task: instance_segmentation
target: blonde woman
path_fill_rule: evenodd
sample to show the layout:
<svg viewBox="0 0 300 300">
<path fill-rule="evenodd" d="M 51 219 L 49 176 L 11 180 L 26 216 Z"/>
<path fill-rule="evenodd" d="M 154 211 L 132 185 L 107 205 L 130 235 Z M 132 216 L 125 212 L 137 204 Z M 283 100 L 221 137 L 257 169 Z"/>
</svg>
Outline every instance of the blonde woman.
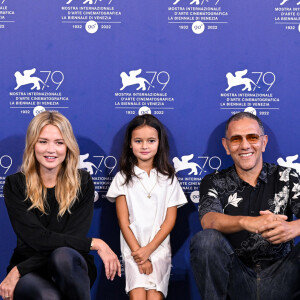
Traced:
<svg viewBox="0 0 300 300">
<path fill-rule="evenodd" d="M 12 226 L 17 236 L 17 244 L 8 267 L 8 274 L 0 285 L 0 296 L 4 299 L 26 300 L 61 299 L 83 300 L 90 299 L 90 289 L 95 279 L 97 274 L 92 255 L 88 255 L 90 250 L 96 250 L 104 263 L 106 276 L 109 280 L 113 280 L 116 274 L 121 275 L 120 264 L 117 257 L 105 242 L 99 239 L 86 237 L 89 229 L 93 214 L 94 185 L 90 176 L 87 172 L 78 169 L 79 149 L 69 121 L 60 113 L 46 111 L 33 118 L 28 127 L 21 171 L 6 178 L 4 189 L 5 202 Z"/>
</svg>

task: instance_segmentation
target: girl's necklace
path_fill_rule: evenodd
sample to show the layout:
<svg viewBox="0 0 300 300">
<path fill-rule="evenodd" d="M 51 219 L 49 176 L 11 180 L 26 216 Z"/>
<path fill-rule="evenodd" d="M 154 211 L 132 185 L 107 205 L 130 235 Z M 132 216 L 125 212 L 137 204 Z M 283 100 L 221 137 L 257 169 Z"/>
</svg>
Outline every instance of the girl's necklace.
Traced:
<svg viewBox="0 0 300 300">
<path fill-rule="evenodd" d="M 157 183 L 157 179 L 154 185 L 153 186 L 150 191 L 147 190 L 141 180 L 138 178 L 138 179 L 146 192 L 148 195 L 147 196 L 150 200 L 151 196 L 151 193 L 155 187 Z"/>
</svg>

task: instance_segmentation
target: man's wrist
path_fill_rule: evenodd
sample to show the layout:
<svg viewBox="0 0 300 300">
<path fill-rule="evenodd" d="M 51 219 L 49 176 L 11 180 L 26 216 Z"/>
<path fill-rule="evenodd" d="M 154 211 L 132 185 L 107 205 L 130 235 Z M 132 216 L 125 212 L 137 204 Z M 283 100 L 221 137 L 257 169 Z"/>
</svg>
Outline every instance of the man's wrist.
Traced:
<svg viewBox="0 0 300 300">
<path fill-rule="evenodd" d="M 299 219 L 297 220 L 296 220 L 289 222 L 293 227 L 293 230 L 292 230 L 294 233 L 293 239 L 299 236 L 300 236 L 300 219 Z"/>
<path fill-rule="evenodd" d="M 249 217 L 247 216 L 240 216 L 239 221 L 238 219 L 238 223 L 242 230 L 247 230 L 246 228 L 246 224 Z"/>
</svg>

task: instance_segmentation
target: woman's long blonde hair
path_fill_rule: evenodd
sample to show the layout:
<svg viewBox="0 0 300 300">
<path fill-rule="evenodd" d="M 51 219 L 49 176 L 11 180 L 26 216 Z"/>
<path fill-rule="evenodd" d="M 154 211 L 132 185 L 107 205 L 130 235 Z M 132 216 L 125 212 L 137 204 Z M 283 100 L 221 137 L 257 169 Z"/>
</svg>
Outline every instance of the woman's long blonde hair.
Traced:
<svg viewBox="0 0 300 300">
<path fill-rule="evenodd" d="M 63 216 L 66 211 L 70 212 L 70 209 L 76 200 L 80 189 L 80 175 L 78 171 L 79 159 L 79 148 L 74 135 L 71 124 L 66 117 L 57 112 L 44 111 L 33 118 L 28 127 L 26 135 L 26 142 L 21 170 L 25 175 L 26 179 L 26 199 L 31 200 L 31 205 L 29 209 L 37 208 L 44 214 L 46 213 L 47 203 L 46 199 L 47 193 L 47 189 L 43 184 L 40 174 L 39 164 L 36 158 L 34 147 L 38 140 L 40 133 L 44 126 L 49 125 L 54 125 L 59 129 L 62 136 L 67 147 L 67 151 L 65 159 L 62 164 L 57 176 L 55 191 L 56 199 L 59 205 L 59 209 L 58 216 Z"/>
</svg>

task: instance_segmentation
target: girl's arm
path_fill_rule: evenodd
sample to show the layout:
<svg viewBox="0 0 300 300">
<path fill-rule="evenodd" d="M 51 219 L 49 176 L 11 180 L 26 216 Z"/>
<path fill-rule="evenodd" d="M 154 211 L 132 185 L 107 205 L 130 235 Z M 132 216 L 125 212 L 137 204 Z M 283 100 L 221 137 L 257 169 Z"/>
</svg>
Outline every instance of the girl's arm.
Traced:
<svg viewBox="0 0 300 300">
<path fill-rule="evenodd" d="M 129 218 L 129 214 L 126 199 L 124 195 L 123 195 L 116 197 L 116 208 L 118 220 L 120 228 L 125 240 L 132 251 L 135 251 L 141 248 L 137 240 L 129 226 L 130 225 Z"/>
<path fill-rule="evenodd" d="M 129 214 L 126 199 L 127 198 L 123 195 L 116 197 L 116 208 L 119 225 L 124 238 L 130 248 L 132 252 L 137 250 L 141 248 L 137 240 L 129 226 L 130 225 L 129 218 Z M 144 265 L 140 264 L 139 263 L 138 268 L 140 273 L 143 274 L 147 274 L 147 275 L 151 274 L 153 270 L 151 262 L 146 260 Z"/>
<path fill-rule="evenodd" d="M 136 263 L 140 265 L 146 262 L 150 256 L 158 247 L 165 239 L 170 233 L 173 228 L 174 227 L 177 215 L 177 206 L 172 206 L 174 207 L 169 207 L 167 210 L 166 217 L 162 225 L 161 224 L 161 228 L 150 243 L 144 247 L 142 247 L 137 250 L 132 252 L 132 255 Z"/>
</svg>

